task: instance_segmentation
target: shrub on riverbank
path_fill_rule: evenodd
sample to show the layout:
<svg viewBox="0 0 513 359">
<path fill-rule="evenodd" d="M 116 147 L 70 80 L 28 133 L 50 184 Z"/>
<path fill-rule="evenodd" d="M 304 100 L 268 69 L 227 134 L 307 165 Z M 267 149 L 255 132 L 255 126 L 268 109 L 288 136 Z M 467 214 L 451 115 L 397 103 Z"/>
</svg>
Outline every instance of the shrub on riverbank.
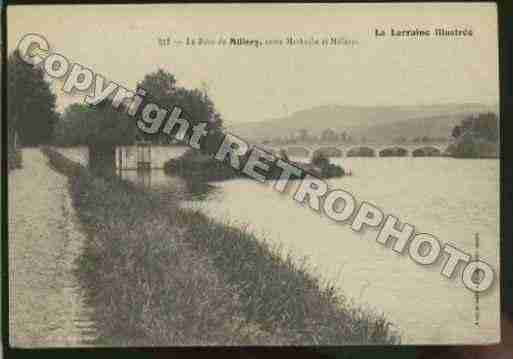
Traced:
<svg viewBox="0 0 513 359">
<path fill-rule="evenodd" d="M 452 157 L 457 158 L 499 158 L 499 147 L 497 143 L 493 142 L 486 141 L 478 139 L 474 139 L 470 137 L 465 137 L 460 139 L 454 144 L 450 145 L 447 151 Z"/>
<path fill-rule="evenodd" d="M 346 174 L 345 173 L 342 167 L 335 165 L 330 162 L 330 158 L 326 155 L 320 152 L 316 152 L 313 156 L 311 161 L 311 165 L 318 171 L 319 177 L 326 178 L 340 177 Z"/>
<path fill-rule="evenodd" d="M 80 277 L 90 292 L 91 302 L 96 312 L 96 320 L 103 337 L 108 345 L 156 345 L 211 344 L 239 345 L 248 344 L 388 344 L 397 342 L 398 338 L 391 333 L 389 323 L 383 317 L 353 306 L 331 286 L 324 285 L 290 257 L 285 256 L 251 234 L 239 229 L 215 222 L 198 212 L 178 208 L 176 202 L 166 201 L 116 178 L 106 179 L 95 177 L 81 167 L 53 151 L 46 150 L 52 166 L 69 177 L 74 206 L 83 225 L 89 236 L 79 267 Z"/>
<path fill-rule="evenodd" d="M 187 179 L 194 179 L 195 182 L 205 182 L 226 180 L 244 177 L 241 173 L 237 171 L 230 166 L 214 159 L 211 155 L 204 154 L 198 151 L 192 150 L 187 150 L 183 155 L 175 159 L 171 159 L 164 164 L 164 171 L 168 174 L 178 175 Z"/>
<path fill-rule="evenodd" d="M 249 178 L 241 171 L 237 171 L 231 167 L 228 160 L 221 162 L 213 158 L 212 154 L 204 154 L 199 151 L 190 149 L 178 158 L 174 158 L 166 162 L 164 166 L 164 171 L 168 174 L 181 176 L 188 180 L 196 182 L 208 182 L 228 180 L 236 178 Z M 330 163 L 329 159 L 319 154 L 309 163 L 296 162 L 288 160 L 289 163 L 303 169 L 305 173 L 309 173 L 317 177 L 324 178 L 342 177 L 345 173 L 342 167 Z M 279 179 L 282 171 L 278 166 L 271 166 L 269 171 L 266 176 L 267 179 Z M 240 162 L 244 164 L 248 157 L 244 155 Z M 316 159 L 321 159 L 321 161 L 316 161 Z"/>
<path fill-rule="evenodd" d="M 452 132 L 455 142 L 447 150 L 449 155 L 456 158 L 499 158 L 499 121 L 496 113 L 481 113 L 476 116 L 469 116 L 464 118 L 459 125 L 455 126 Z"/>
</svg>

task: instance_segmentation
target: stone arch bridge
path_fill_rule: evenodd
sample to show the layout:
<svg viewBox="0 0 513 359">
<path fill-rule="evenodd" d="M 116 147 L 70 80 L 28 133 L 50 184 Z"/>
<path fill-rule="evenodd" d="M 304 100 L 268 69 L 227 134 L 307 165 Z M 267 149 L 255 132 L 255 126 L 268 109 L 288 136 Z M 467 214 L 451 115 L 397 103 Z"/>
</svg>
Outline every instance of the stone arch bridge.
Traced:
<svg viewBox="0 0 513 359">
<path fill-rule="evenodd" d="M 294 144 L 279 146 L 260 146 L 278 154 L 282 149 L 290 157 L 306 157 L 310 158 L 317 153 L 322 153 L 330 157 L 423 157 L 438 157 L 447 155 L 447 150 L 450 143 L 410 143 L 406 144 L 358 144 L 336 145 L 302 145 Z"/>
</svg>

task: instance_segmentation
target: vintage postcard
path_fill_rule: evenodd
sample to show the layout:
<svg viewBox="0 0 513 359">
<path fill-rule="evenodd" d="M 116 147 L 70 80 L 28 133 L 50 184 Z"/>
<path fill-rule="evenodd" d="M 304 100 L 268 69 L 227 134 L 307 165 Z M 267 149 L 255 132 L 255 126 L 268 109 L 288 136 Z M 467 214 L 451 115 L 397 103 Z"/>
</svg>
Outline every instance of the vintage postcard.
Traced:
<svg viewBox="0 0 513 359">
<path fill-rule="evenodd" d="M 20 5 L 7 7 L 7 51 L 8 195 L 9 341 L 14 348 L 76 347 L 139 347 L 281 345 L 486 345 L 500 342 L 500 201 L 498 33 L 497 10 L 493 3 L 327 4 L 231 4 L 85 5 Z"/>
</svg>

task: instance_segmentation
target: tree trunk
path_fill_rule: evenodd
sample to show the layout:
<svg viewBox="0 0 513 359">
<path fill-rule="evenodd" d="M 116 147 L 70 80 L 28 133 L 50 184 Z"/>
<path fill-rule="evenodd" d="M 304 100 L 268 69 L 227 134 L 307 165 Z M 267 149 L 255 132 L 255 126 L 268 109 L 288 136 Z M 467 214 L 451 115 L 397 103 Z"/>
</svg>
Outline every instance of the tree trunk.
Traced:
<svg viewBox="0 0 513 359">
<path fill-rule="evenodd" d="M 115 167 L 115 145 L 95 145 L 93 146 L 89 146 L 89 167 L 92 172 L 99 175 L 106 176 L 113 176 L 116 174 Z"/>
</svg>

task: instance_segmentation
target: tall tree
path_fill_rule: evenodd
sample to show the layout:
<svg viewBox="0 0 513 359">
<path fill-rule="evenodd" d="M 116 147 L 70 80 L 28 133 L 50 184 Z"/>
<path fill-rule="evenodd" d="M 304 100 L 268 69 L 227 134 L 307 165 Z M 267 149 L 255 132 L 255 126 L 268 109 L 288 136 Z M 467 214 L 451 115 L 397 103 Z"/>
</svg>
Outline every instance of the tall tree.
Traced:
<svg viewBox="0 0 513 359">
<path fill-rule="evenodd" d="M 177 86 L 177 82 L 174 75 L 162 69 L 158 69 L 157 71 L 147 74 L 137 87 L 146 90 L 145 104 L 150 101 L 154 102 L 171 110 L 175 106 L 179 106 L 185 113 L 181 116 L 186 116 L 187 120 L 193 125 L 202 122 L 206 122 L 208 134 L 202 141 L 201 147 L 204 152 L 211 153 L 217 149 L 222 141 L 223 135 L 221 131 L 223 123 L 221 115 L 217 111 L 214 104 L 209 95 L 206 86 L 201 89 L 189 89 Z M 162 133 L 158 135 L 144 135 L 143 137 L 151 141 L 164 142 L 169 141 L 170 137 Z M 190 135 L 192 132 L 192 125 L 189 130 Z"/>
<path fill-rule="evenodd" d="M 496 114 L 492 113 L 480 113 L 477 117 L 469 116 L 462 120 L 460 124 L 454 127 L 451 135 L 456 139 L 463 135 L 471 136 L 471 137 L 488 141 L 493 142 L 497 141 L 499 136 L 498 121 Z"/>
<path fill-rule="evenodd" d="M 89 146 L 108 145 L 129 145 L 133 143 L 137 132 L 134 119 L 130 117 L 121 109 L 117 110 L 110 105 L 110 101 L 106 101 L 94 106 L 76 103 L 68 106 L 65 110 L 61 118 L 57 123 L 55 127 L 55 142 L 60 145 L 85 145 Z"/>
<path fill-rule="evenodd" d="M 114 109 L 111 105 L 111 100 L 106 100 L 97 105 L 73 104 L 67 107 L 61 119 L 57 124 L 55 130 L 55 143 L 59 145 L 83 145 L 88 146 L 89 154 L 89 166 L 91 170 L 104 175 L 115 175 L 115 150 L 116 146 L 133 144 L 136 137 L 137 129 L 135 125 L 135 120 L 125 112 L 126 108 Z"/>
<path fill-rule="evenodd" d="M 200 122 L 208 122 L 210 128 L 219 128 L 223 125 L 221 116 L 216 110 L 213 102 L 209 96 L 206 89 L 187 89 L 183 87 L 176 86 L 177 81 L 174 75 L 162 69 L 158 70 L 146 75 L 142 81 L 138 83 L 138 88 L 144 89 L 147 93 L 147 97 L 146 101 L 152 101 L 171 110 L 176 105 L 180 106 L 186 113 L 190 122 L 194 124 Z"/>
<path fill-rule="evenodd" d="M 455 157 L 466 158 L 493 157 L 497 157 L 499 150 L 497 141 L 499 136 L 499 125 L 497 116 L 493 113 L 483 113 L 476 116 L 468 116 L 458 125 L 453 128 L 452 135 L 455 139 L 455 143 L 451 145 L 450 150 L 451 154 Z"/>
<path fill-rule="evenodd" d="M 7 93 L 7 111 L 9 124 L 9 128 L 18 132 L 20 142 L 24 145 L 37 145 L 51 141 L 53 131 L 53 127 L 58 117 L 55 111 L 55 105 L 56 97 L 50 89 L 49 83 L 44 79 L 44 73 L 42 69 L 26 63 L 21 58 L 16 50 L 9 56 L 7 66 L 7 80 L 8 84 Z"/>
</svg>

